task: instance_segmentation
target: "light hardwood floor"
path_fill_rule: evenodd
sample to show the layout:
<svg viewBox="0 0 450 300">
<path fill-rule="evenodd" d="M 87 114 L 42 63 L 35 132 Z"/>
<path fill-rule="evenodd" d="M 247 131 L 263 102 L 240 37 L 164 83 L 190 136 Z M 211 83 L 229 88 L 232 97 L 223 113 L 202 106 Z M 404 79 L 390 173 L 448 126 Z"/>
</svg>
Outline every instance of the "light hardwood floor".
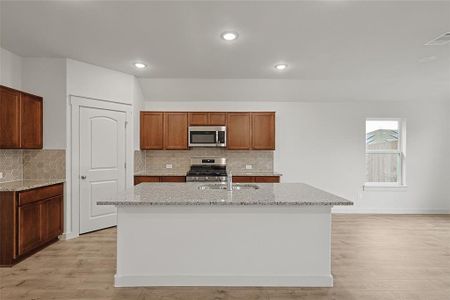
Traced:
<svg viewBox="0 0 450 300">
<path fill-rule="evenodd" d="M 150 288 L 113 288 L 113 276 L 115 272 L 115 251 L 116 229 L 109 229 L 84 235 L 78 239 L 58 242 L 12 268 L 0 268 L 0 299 L 184 299 L 346 299 L 403 299 L 407 300 L 424 299 L 450 300 L 450 215 L 333 215 L 332 254 L 333 258 L 332 269 L 336 285 L 332 288 L 208 288 L 192 287 Z"/>
</svg>

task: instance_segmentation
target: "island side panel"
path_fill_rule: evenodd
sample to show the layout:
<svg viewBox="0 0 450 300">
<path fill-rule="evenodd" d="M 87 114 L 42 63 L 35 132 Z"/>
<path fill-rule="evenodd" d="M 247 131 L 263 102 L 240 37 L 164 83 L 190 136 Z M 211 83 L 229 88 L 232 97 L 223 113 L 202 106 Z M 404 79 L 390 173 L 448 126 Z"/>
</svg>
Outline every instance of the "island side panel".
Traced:
<svg viewBox="0 0 450 300">
<path fill-rule="evenodd" d="M 213 207 L 187 206 L 119 206 L 118 212 L 117 272 L 115 278 L 116 287 L 139 286 L 303 286 L 315 287 L 332 286 L 333 280 L 331 273 L 331 206 L 267 206 L 237 207 L 217 206 Z"/>
</svg>

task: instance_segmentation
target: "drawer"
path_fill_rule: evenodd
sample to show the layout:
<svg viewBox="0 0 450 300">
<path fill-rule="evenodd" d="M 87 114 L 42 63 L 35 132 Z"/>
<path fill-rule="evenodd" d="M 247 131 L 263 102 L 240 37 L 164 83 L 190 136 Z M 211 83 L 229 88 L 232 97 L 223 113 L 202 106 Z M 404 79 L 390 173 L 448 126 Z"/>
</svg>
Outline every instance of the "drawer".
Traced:
<svg viewBox="0 0 450 300">
<path fill-rule="evenodd" d="M 137 185 L 144 182 L 160 182 L 160 177 L 158 176 L 135 176 L 134 179 L 134 185 Z"/>
<path fill-rule="evenodd" d="M 186 177 L 184 176 L 161 176 L 160 179 L 161 182 L 186 182 Z"/>
<path fill-rule="evenodd" d="M 250 183 L 254 182 L 254 177 L 252 176 L 232 176 L 232 181 L 235 183 Z"/>
<path fill-rule="evenodd" d="M 255 176 L 255 182 L 258 183 L 279 183 L 280 181 L 280 177 L 278 176 Z"/>
<path fill-rule="evenodd" d="M 25 191 L 19 192 L 19 205 L 22 205 L 35 202 L 60 195 L 63 195 L 63 184 L 57 184 L 55 185 L 54 185 L 38 188 Z"/>
</svg>

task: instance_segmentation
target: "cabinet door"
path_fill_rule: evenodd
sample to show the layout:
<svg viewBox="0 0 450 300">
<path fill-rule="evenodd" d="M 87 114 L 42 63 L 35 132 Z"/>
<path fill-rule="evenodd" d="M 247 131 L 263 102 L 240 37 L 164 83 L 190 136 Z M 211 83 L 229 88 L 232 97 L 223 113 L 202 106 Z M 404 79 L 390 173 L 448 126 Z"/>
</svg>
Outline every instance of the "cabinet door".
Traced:
<svg viewBox="0 0 450 300">
<path fill-rule="evenodd" d="M 161 176 L 160 179 L 161 182 L 184 182 L 186 181 L 186 177 L 184 176 Z"/>
<path fill-rule="evenodd" d="M 43 211 L 42 228 L 43 226 L 43 239 L 47 241 L 57 238 L 63 231 L 63 196 L 57 196 L 49 199 L 44 202 L 42 207 Z"/>
<path fill-rule="evenodd" d="M 256 150 L 275 150 L 275 112 L 262 112 L 260 113 L 252 113 L 252 148 Z"/>
<path fill-rule="evenodd" d="M 20 148 L 20 92 L 4 87 L 0 86 L 0 148 Z"/>
<path fill-rule="evenodd" d="M 19 207 L 18 212 L 18 254 L 21 255 L 34 248 L 40 245 L 43 238 L 41 223 L 42 218 L 41 213 L 42 206 L 41 202 L 37 202 Z"/>
<path fill-rule="evenodd" d="M 255 176 L 255 182 L 258 183 L 279 183 L 280 181 L 280 177 L 278 176 Z"/>
<path fill-rule="evenodd" d="M 143 182 L 160 182 L 160 177 L 158 176 L 135 176 L 134 179 L 134 185 L 137 185 Z"/>
<path fill-rule="evenodd" d="M 209 113 L 209 119 L 208 124 L 211 125 L 225 126 L 227 122 L 226 121 L 226 113 L 224 112 L 212 112 L 214 113 Z"/>
<path fill-rule="evenodd" d="M 188 112 L 189 120 L 189 126 L 201 126 L 208 125 L 208 113 L 204 112 L 190 112 L 189 114 Z"/>
<path fill-rule="evenodd" d="M 227 136 L 228 134 L 227 143 L 227 149 L 234 150 L 247 150 L 251 148 L 251 117 L 250 113 L 227 113 Z"/>
<path fill-rule="evenodd" d="M 40 97 L 23 93 L 22 92 L 21 99 L 21 148 L 26 149 L 41 149 L 43 145 L 43 99 Z"/>
<path fill-rule="evenodd" d="M 172 150 L 179 150 L 188 149 L 188 141 L 187 137 L 188 133 L 188 114 L 181 112 L 169 112 L 164 114 L 164 141 L 165 149 Z"/>
<path fill-rule="evenodd" d="M 141 112 L 140 117 L 140 145 L 141 149 L 145 150 L 154 149 L 163 149 L 163 112 Z"/>
<path fill-rule="evenodd" d="M 255 177 L 251 176 L 232 176 L 232 181 L 235 183 L 251 183 L 255 181 Z"/>
</svg>

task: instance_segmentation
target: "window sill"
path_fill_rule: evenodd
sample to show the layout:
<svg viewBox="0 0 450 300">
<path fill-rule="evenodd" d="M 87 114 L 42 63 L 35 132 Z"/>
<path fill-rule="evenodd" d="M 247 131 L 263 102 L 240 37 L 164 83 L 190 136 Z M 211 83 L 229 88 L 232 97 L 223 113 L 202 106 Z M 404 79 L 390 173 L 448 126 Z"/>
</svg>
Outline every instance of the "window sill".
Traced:
<svg viewBox="0 0 450 300">
<path fill-rule="evenodd" d="M 407 191 L 408 186 L 406 185 L 387 185 L 373 184 L 367 183 L 363 185 L 363 191 L 387 191 L 402 192 Z"/>
</svg>

